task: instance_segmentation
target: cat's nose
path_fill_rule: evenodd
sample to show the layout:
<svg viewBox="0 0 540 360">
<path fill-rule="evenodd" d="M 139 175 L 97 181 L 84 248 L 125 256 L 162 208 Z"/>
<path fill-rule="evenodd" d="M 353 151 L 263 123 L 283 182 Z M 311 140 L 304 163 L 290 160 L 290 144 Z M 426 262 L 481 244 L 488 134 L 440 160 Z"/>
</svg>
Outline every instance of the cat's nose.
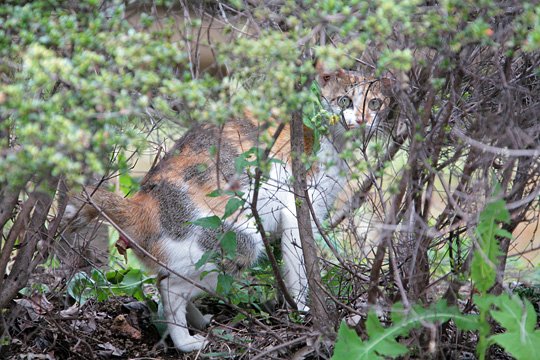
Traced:
<svg viewBox="0 0 540 360">
<path fill-rule="evenodd" d="M 361 112 L 357 112 L 356 115 L 356 122 L 360 125 L 366 123 L 370 123 L 371 121 L 371 117 L 369 113 L 367 112 L 363 113 Z"/>
</svg>

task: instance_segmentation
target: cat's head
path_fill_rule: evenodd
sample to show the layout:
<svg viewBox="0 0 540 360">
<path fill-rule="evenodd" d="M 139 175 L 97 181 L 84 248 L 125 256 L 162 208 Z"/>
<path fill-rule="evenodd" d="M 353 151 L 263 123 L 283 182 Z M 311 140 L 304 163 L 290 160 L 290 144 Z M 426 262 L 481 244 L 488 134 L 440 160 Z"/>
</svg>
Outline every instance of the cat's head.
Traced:
<svg viewBox="0 0 540 360">
<path fill-rule="evenodd" d="M 390 109 L 391 101 L 390 93 L 391 91 L 392 81 L 387 78 L 376 78 L 365 76 L 359 72 L 339 69 L 334 71 L 328 71 L 319 63 L 316 64 L 317 74 L 317 80 L 320 85 L 323 105 L 326 109 L 339 116 L 339 123 L 346 129 L 353 129 L 364 125 L 369 129 L 378 126 L 381 121 L 387 116 Z"/>
</svg>

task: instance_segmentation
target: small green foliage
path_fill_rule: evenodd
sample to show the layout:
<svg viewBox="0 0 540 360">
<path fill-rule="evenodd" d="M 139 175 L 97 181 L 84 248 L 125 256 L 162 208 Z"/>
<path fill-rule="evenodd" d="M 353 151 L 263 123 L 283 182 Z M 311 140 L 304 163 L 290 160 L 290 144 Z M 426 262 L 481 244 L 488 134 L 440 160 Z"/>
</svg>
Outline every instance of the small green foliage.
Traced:
<svg viewBox="0 0 540 360">
<path fill-rule="evenodd" d="M 8 346 L 12 341 L 12 339 L 8 336 L 1 336 L 0 339 L 0 346 Z"/>
<path fill-rule="evenodd" d="M 518 360 L 524 360 L 536 358 L 538 354 L 538 346 L 540 343 L 540 330 L 535 329 L 537 322 L 537 315 L 532 304 L 526 299 L 522 299 L 518 296 L 511 296 L 507 294 L 503 294 L 495 298 L 493 302 L 497 309 L 491 310 L 490 314 L 498 323 L 506 329 L 504 333 L 491 336 L 490 340 L 499 345 Z"/>
<path fill-rule="evenodd" d="M 483 211 L 481 212 L 476 232 L 477 236 L 477 247 L 474 254 L 471 266 L 471 276 L 476 287 L 480 292 L 484 293 L 495 283 L 496 275 L 496 266 L 500 252 L 497 237 L 505 237 L 511 239 L 513 235 L 499 226 L 500 222 L 507 223 L 510 219 L 510 215 L 503 200 L 497 200 L 487 204 Z"/>
<path fill-rule="evenodd" d="M 241 273 L 238 277 L 234 277 L 228 274 L 220 273 L 218 276 L 218 286 L 216 290 L 217 293 L 227 298 L 230 303 L 241 307 L 250 312 L 259 316 L 268 316 L 263 308 L 263 303 L 275 298 L 275 283 L 269 262 L 262 259 L 258 264 L 251 269 L 249 273 Z M 246 316 L 240 314 L 236 317 L 239 321 Z M 214 261 L 219 261 L 219 256 L 215 256 Z M 253 279 L 257 279 L 254 284 Z"/>
<path fill-rule="evenodd" d="M 151 106 L 165 116 L 175 116 L 170 105 L 171 94 L 177 99 L 182 98 L 188 106 L 204 106 L 207 90 L 214 88 L 215 81 L 202 79 L 184 84 L 177 79 L 177 65 L 187 59 L 180 43 L 166 42 L 145 31 L 136 31 L 124 19 L 121 5 L 107 12 L 89 2 L 75 2 L 70 5 L 60 5 L 55 2 L 35 1 L 24 4 L 15 2 L 7 3 L 0 12 L 0 53 L 5 60 L 0 70 L 4 75 L 0 93 L 0 111 L 3 115 L 0 124 L 0 132 L 11 136 L 0 138 L 0 147 L 3 151 L 0 157 L 0 184 L 20 185 L 30 176 L 41 179 L 62 176 L 70 183 L 81 183 L 93 174 L 102 174 L 111 167 L 110 154 L 116 151 L 121 153 L 128 148 L 137 150 L 145 146 L 141 130 L 144 126 L 141 116 Z M 122 186 L 131 188 L 128 178 L 122 177 Z M 18 151 L 12 150 L 16 143 Z"/>
<path fill-rule="evenodd" d="M 120 152 L 118 156 L 117 163 L 118 161 L 119 179 L 120 189 L 122 193 L 127 195 L 136 192 L 138 189 L 139 185 L 133 178 L 130 174 L 131 167 L 129 164 L 124 152 Z"/>
<path fill-rule="evenodd" d="M 218 229 L 221 225 L 222 224 L 221 220 L 218 216 L 214 215 L 213 216 L 205 217 L 197 219 L 191 223 L 195 225 L 202 227 L 206 229 Z"/>
<path fill-rule="evenodd" d="M 478 357 L 483 360 L 490 345 L 495 343 L 501 346 L 508 352 L 518 359 L 529 359 L 535 357 L 536 347 L 540 340 L 540 331 L 535 329 L 537 316 L 531 303 L 526 299 L 521 299 L 518 295 L 511 296 L 507 294 L 496 296 L 488 294 L 487 291 L 495 284 L 498 259 L 500 252 L 497 237 L 512 239 L 512 234 L 505 230 L 500 228 L 500 223 L 507 223 L 511 218 L 503 200 L 498 200 L 488 203 L 480 215 L 476 231 L 477 235 L 477 245 L 471 266 L 471 277 L 480 295 L 475 295 L 473 300 L 479 311 L 479 320 L 477 326 L 479 333 L 479 339 L 477 349 Z M 489 321 L 489 315 L 505 329 L 504 333 L 490 336 L 491 328 Z"/>
<path fill-rule="evenodd" d="M 419 306 L 415 306 L 406 313 L 400 304 L 396 304 L 392 311 L 392 325 L 386 328 L 381 324 L 375 312 L 370 311 L 366 321 L 366 330 L 369 338 L 363 342 L 357 335 L 355 331 L 348 329 L 346 324 L 342 322 L 338 335 L 338 339 L 332 359 L 336 360 L 357 359 L 364 359 L 369 360 L 374 359 L 393 358 L 407 353 L 408 349 L 402 344 L 398 342 L 398 337 L 406 335 L 411 329 L 420 327 L 426 323 L 438 323 L 446 321 L 450 319 L 454 319 L 457 325 L 466 329 L 474 328 L 474 326 L 477 322 L 477 317 L 472 315 L 462 315 L 457 308 L 447 306 L 445 300 L 441 300 L 429 308 L 425 309 Z"/>
<path fill-rule="evenodd" d="M 268 175 L 270 171 L 270 165 L 274 163 L 282 164 L 283 162 L 276 158 L 271 157 L 264 160 L 264 149 L 262 148 L 252 147 L 252 148 L 240 154 L 235 160 L 235 168 L 237 173 L 240 174 L 247 172 L 251 176 L 255 167 L 262 171 L 263 177 Z"/>
<path fill-rule="evenodd" d="M 332 359 L 337 360 L 356 359 L 361 352 L 363 348 L 362 340 L 358 336 L 355 330 L 349 328 L 345 322 L 346 321 L 342 321 L 341 325 L 338 332 L 338 340 L 336 343 Z"/>
<path fill-rule="evenodd" d="M 518 284 L 514 289 L 513 287 L 513 292 L 523 298 L 527 299 L 534 305 L 537 312 L 540 312 L 540 283 L 533 278 L 531 281 L 537 285 L 523 284 Z M 536 271 L 536 275 L 538 276 L 540 272 L 540 267 L 537 266 Z"/>
<path fill-rule="evenodd" d="M 215 251 L 211 250 L 208 251 L 207 250 L 195 264 L 195 269 L 199 269 L 206 264 L 218 254 Z"/>
<path fill-rule="evenodd" d="M 312 96 L 307 99 L 303 106 L 303 123 L 305 126 L 313 131 L 314 141 L 312 152 L 315 155 L 320 149 L 320 140 L 321 136 L 327 133 L 329 124 L 328 124 L 330 114 L 324 108 L 321 102 L 321 97 L 320 88 L 317 82 L 314 81 L 310 87 L 310 92 Z"/>
<path fill-rule="evenodd" d="M 233 259 L 236 255 L 237 249 L 237 244 L 236 233 L 233 231 L 228 231 L 220 236 L 219 241 L 221 247 L 223 251 L 225 257 L 229 259 Z"/>
<path fill-rule="evenodd" d="M 344 276 L 342 268 L 338 266 L 328 268 L 323 275 L 322 279 L 325 284 L 330 292 L 335 296 L 340 298 L 344 297 L 347 299 L 353 289 L 353 286 L 349 280 Z M 339 245 L 336 240 L 332 233 L 327 234 L 335 247 L 338 247 Z"/>
<path fill-rule="evenodd" d="M 139 269 L 128 269 L 120 271 L 115 270 L 104 273 L 100 270 L 94 269 L 89 276 L 86 272 L 80 272 L 74 275 L 67 284 L 67 293 L 81 305 L 91 299 L 95 299 L 98 301 L 106 301 L 111 295 L 122 296 L 132 296 L 140 301 L 146 300 L 142 285 L 154 281 L 154 277 L 150 277 L 146 275 Z"/>
<path fill-rule="evenodd" d="M 382 53 L 378 65 L 379 69 L 395 69 L 401 71 L 406 71 L 410 70 L 413 64 L 413 55 L 411 49 L 407 49 L 403 50 L 398 50 L 390 51 L 388 50 Z"/>
<path fill-rule="evenodd" d="M 72 277 L 67 286 L 67 290 L 68 294 L 80 304 L 86 303 L 89 299 L 96 298 L 101 298 L 103 301 L 103 290 L 98 288 L 94 280 L 87 274 L 83 272 L 79 272 Z"/>
<path fill-rule="evenodd" d="M 226 219 L 233 214 L 244 205 L 245 201 L 242 199 L 235 197 L 231 197 L 228 201 L 226 205 L 224 213 L 222 217 L 222 221 Z"/>
<path fill-rule="evenodd" d="M 217 293 L 225 296 L 229 294 L 231 292 L 233 285 L 234 281 L 234 277 L 228 274 L 223 274 L 223 273 L 218 275 L 218 278 L 216 290 Z"/>
<path fill-rule="evenodd" d="M 214 190 L 205 196 L 207 196 L 213 198 L 218 197 L 223 195 L 223 191 L 219 189 L 215 189 L 217 190 Z"/>
<path fill-rule="evenodd" d="M 523 299 L 516 295 L 502 294 L 498 296 L 487 294 L 482 295 L 475 295 L 473 300 L 480 311 L 480 321 L 478 325 L 481 337 L 479 342 L 478 349 L 479 358 L 483 359 L 489 346 L 493 344 L 498 344 L 507 352 L 517 359 L 531 359 L 536 357 L 537 348 L 540 341 L 540 330 L 536 329 L 537 315 L 532 304 L 527 299 Z M 505 329 L 505 332 L 493 335 L 489 335 L 491 326 L 487 319 L 487 313 Z"/>
<path fill-rule="evenodd" d="M 58 257 L 54 254 L 53 254 L 49 256 L 45 263 L 40 266 L 42 266 L 47 269 L 58 269 L 61 265 L 61 263 Z"/>
<path fill-rule="evenodd" d="M 37 283 L 33 283 L 30 287 L 26 287 L 20 290 L 19 289 L 19 293 L 23 295 L 28 297 L 35 293 L 41 294 L 45 294 L 49 292 L 50 290 L 49 286 L 45 284 Z"/>
<path fill-rule="evenodd" d="M 366 348 L 363 352 L 365 358 L 378 358 L 375 354 L 383 356 L 394 357 L 405 354 L 408 348 L 396 341 L 395 336 L 387 336 L 385 333 L 386 329 L 383 327 L 374 311 L 370 311 L 366 321 L 366 330 L 372 339 L 379 339 L 370 346 L 366 346 Z"/>
<path fill-rule="evenodd" d="M 235 168 L 238 174 L 243 173 L 248 167 L 253 166 L 257 166 L 258 162 L 257 160 L 261 154 L 259 149 L 254 147 L 243 153 L 238 156 L 235 160 Z"/>
<path fill-rule="evenodd" d="M 136 299 L 140 301 L 145 299 L 145 298 L 142 286 L 145 283 L 152 282 L 155 278 L 146 276 L 142 270 L 138 269 L 128 269 L 124 274 L 120 283 L 116 283 L 111 289 L 115 295 L 127 295 L 132 296 Z"/>
</svg>

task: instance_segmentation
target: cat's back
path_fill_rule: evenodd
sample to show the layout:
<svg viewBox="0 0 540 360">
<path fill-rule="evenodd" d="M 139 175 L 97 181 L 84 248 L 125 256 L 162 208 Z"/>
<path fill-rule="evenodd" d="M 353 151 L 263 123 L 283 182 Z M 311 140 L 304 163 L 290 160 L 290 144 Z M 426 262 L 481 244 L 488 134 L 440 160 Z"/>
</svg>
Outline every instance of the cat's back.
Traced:
<svg viewBox="0 0 540 360">
<path fill-rule="evenodd" d="M 149 171 L 141 183 L 141 192 L 146 192 L 157 198 L 162 208 L 162 213 L 174 210 L 178 213 L 178 208 L 190 208 L 196 211 L 184 211 L 182 216 L 190 218 L 209 212 L 214 212 L 218 215 L 224 211 L 224 197 L 208 197 L 207 195 L 217 189 L 229 190 L 246 186 L 248 180 L 242 172 L 238 172 L 235 166 L 235 160 L 242 154 L 257 146 L 261 130 L 258 124 L 248 118 L 231 120 L 222 125 L 206 124 L 198 124 L 191 128 L 177 141 L 172 149 Z"/>
</svg>

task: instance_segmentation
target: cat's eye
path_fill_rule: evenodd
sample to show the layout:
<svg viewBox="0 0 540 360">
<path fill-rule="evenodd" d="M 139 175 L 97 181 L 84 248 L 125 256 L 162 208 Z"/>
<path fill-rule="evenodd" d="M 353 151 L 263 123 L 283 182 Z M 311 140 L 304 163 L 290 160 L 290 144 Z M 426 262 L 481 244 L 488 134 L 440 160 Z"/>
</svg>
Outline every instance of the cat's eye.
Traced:
<svg viewBox="0 0 540 360">
<path fill-rule="evenodd" d="M 378 98 L 372 98 L 368 103 L 368 108 L 373 111 L 376 111 L 380 109 L 382 105 L 382 101 Z"/>
<path fill-rule="evenodd" d="M 352 106 L 352 101 L 350 97 L 346 96 L 342 96 L 338 98 L 337 103 L 340 108 L 345 109 L 346 109 Z"/>
</svg>

